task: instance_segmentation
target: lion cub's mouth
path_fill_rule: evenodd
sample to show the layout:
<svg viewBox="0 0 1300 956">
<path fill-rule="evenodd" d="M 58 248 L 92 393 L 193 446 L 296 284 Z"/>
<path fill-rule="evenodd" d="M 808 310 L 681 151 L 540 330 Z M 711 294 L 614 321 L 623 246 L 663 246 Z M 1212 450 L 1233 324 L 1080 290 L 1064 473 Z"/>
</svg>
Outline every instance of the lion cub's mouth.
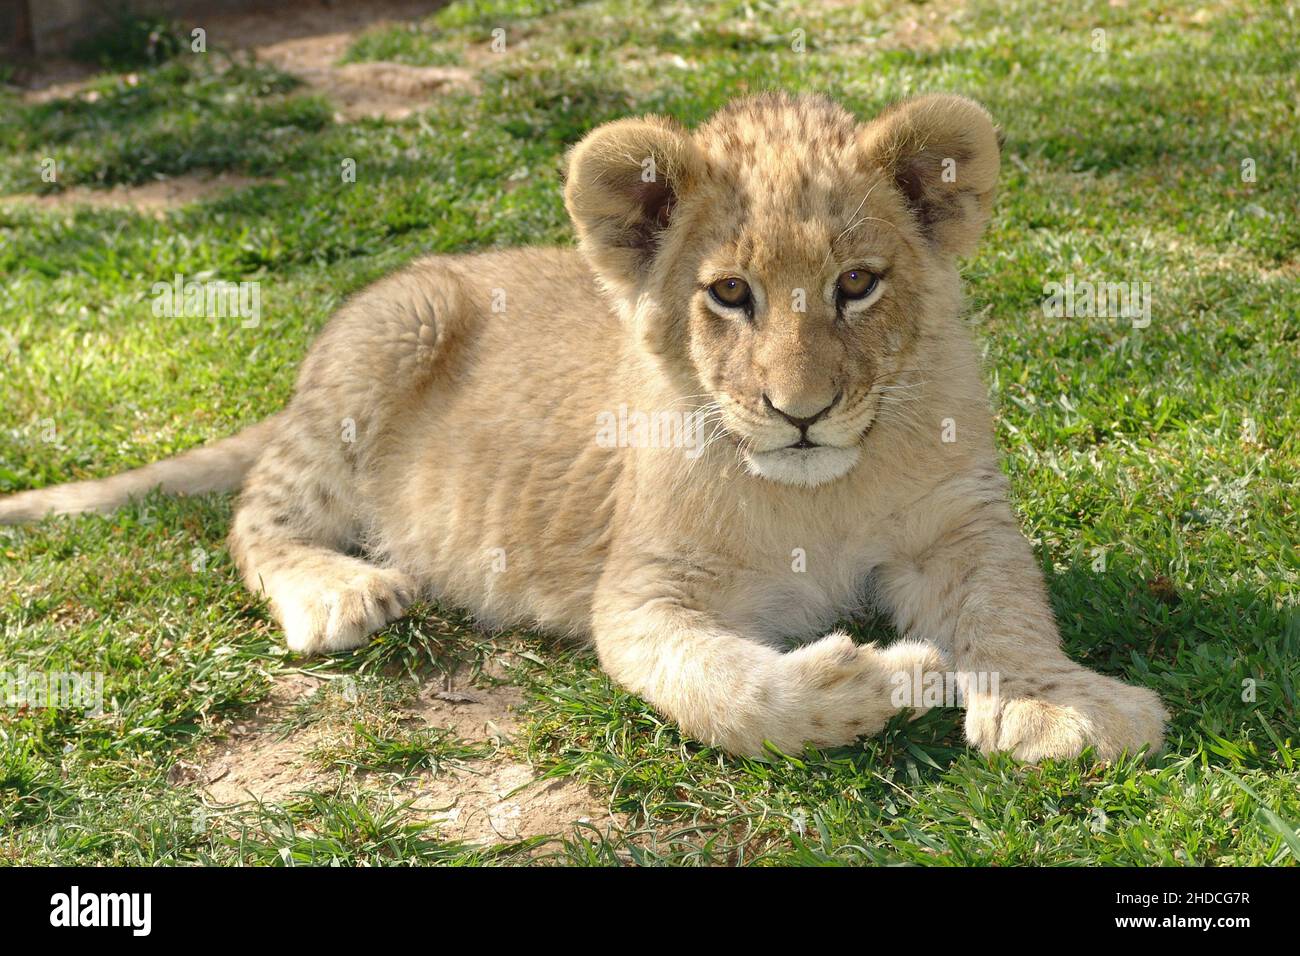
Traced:
<svg viewBox="0 0 1300 956">
<path fill-rule="evenodd" d="M 857 464 L 861 453 L 860 446 L 842 447 L 815 445 L 800 447 L 796 446 L 784 447 L 765 452 L 746 451 L 742 455 L 751 474 L 779 483 L 804 487 L 813 487 L 830 482 L 846 474 Z"/>
<path fill-rule="evenodd" d="M 829 483 L 844 476 L 854 468 L 860 460 L 862 444 L 876 422 L 874 416 L 857 437 L 852 445 L 844 446 L 819 443 L 805 435 L 790 445 L 761 452 L 747 449 L 741 444 L 742 457 L 751 474 L 777 483 L 809 488 Z"/>
<path fill-rule="evenodd" d="M 810 488 L 830 482 L 848 473 L 860 461 L 862 444 L 878 420 L 874 415 L 861 431 L 852 445 L 844 446 L 821 443 L 813 440 L 805 434 L 792 444 L 762 451 L 749 448 L 744 440 L 729 429 L 725 430 L 727 439 L 737 447 L 748 471 L 753 475 L 778 483 Z"/>
</svg>

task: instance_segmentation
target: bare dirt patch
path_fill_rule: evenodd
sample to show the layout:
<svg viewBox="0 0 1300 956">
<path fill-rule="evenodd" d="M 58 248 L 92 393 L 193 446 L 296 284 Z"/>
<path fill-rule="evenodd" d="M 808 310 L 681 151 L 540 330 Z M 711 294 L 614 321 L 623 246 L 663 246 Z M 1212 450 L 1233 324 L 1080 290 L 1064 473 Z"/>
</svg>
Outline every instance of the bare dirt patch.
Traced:
<svg viewBox="0 0 1300 956">
<path fill-rule="evenodd" d="M 961 33 L 954 23 L 965 9 L 965 3 L 942 0 L 938 3 L 909 5 L 905 8 L 900 9 L 900 16 L 889 31 L 881 40 L 880 48 L 934 52 L 957 44 L 961 39 Z"/>
<path fill-rule="evenodd" d="M 590 788 L 574 780 L 544 780 L 534 767 L 512 755 L 509 744 L 521 727 L 517 710 L 524 700 L 521 690 L 514 686 L 453 687 L 433 683 L 399 708 L 401 720 L 411 726 L 446 729 L 465 743 L 482 744 L 487 756 L 449 761 L 433 773 L 421 770 L 392 787 L 385 778 L 360 773 L 359 785 L 404 801 L 412 799 L 411 812 L 435 823 L 447 839 L 482 845 L 509 842 L 545 835 L 563 835 L 586 823 L 603 831 L 623 827 Z M 325 720 L 286 733 L 285 726 L 296 706 L 316 695 L 326 681 L 299 673 L 280 675 L 270 693 L 247 719 L 232 725 L 226 738 L 197 764 L 180 769 L 175 782 L 195 784 L 214 804 L 231 805 L 256 799 L 269 804 L 289 803 L 300 790 L 332 790 L 342 779 L 338 771 L 324 767 L 316 755 L 338 729 Z"/>
<path fill-rule="evenodd" d="M 321 95 L 335 106 L 335 120 L 343 123 L 374 117 L 395 122 L 416 113 L 450 92 L 478 89 L 472 71 L 452 66 L 414 66 L 392 62 L 338 63 L 359 34 L 377 26 L 418 21 L 446 4 L 443 0 L 383 0 L 361 6 L 310 1 L 248 12 L 211 15 L 183 25 L 204 27 L 210 48 L 244 51 L 304 81 L 303 92 Z M 259 181 L 229 173 L 213 177 L 194 172 L 137 186 L 116 186 L 108 190 L 74 185 L 57 193 L 3 197 L 0 201 L 18 202 L 52 210 L 80 206 L 132 210 L 160 217 L 169 210 Z M 85 89 L 99 73 L 93 67 L 63 59 L 35 63 L 23 74 L 23 101 L 34 103 L 84 95 L 92 103 L 98 92 Z M 134 75 L 127 73 L 127 83 L 134 83 Z"/>
<path fill-rule="evenodd" d="M 50 210 L 59 210 L 80 207 L 103 209 L 125 209 L 160 217 L 167 211 L 269 180 L 228 173 L 213 174 L 196 172 L 183 174 L 135 186 L 118 185 L 108 189 L 99 189 L 77 185 L 66 187 L 59 192 L 44 194 L 20 194 L 0 197 L 0 204 L 8 203 L 28 205 Z"/>
<path fill-rule="evenodd" d="M 336 118 L 346 121 L 368 118 L 381 118 L 387 120 L 401 120 L 430 105 L 436 97 L 457 90 L 477 90 L 477 85 L 469 71 L 458 67 L 436 66 L 420 67 L 388 62 L 371 62 L 347 64 L 299 74 L 313 90 L 325 96 L 336 108 Z"/>
<path fill-rule="evenodd" d="M 194 782 L 217 804 L 235 804 L 255 799 L 274 805 L 290 801 L 294 792 L 329 786 L 332 776 L 305 759 L 304 741 L 290 736 L 282 738 L 278 728 L 295 704 L 313 695 L 323 682 L 305 675 L 287 674 L 277 679 L 269 695 L 256 705 L 252 715 L 231 725 L 224 742 L 212 757 L 199 766 L 185 767 L 187 777 L 174 782 Z"/>
<path fill-rule="evenodd" d="M 399 2 L 369 4 L 364 8 L 305 5 L 299 9 L 258 12 L 216 19 L 210 37 L 233 48 L 251 50 L 258 58 L 302 79 L 311 91 L 322 95 L 336 105 L 339 120 L 350 121 L 365 118 L 400 120 L 428 105 L 438 96 L 454 90 L 478 88 L 470 71 L 455 67 L 422 67 L 390 62 L 378 62 L 337 65 L 358 34 L 370 28 L 421 19 L 445 4 L 438 2 Z"/>
<path fill-rule="evenodd" d="M 21 99 L 29 103 L 38 103 L 77 96 L 98 72 L 93 66 L 64 58 L 47 58 L 26 65 L 16 78 L 22 90 Z"/>
<path fill-rule="evenodd" d="M 333 0 L 297 0 L 290 4 L 279 2 L 268 3 L 264 8 L 240 12 L 209 14 L 195 20 L 194 25 L 203 27 L 207 32 L 209 45 L 240 49 L 292 49 L 292 41 L 344 37 L 348 39 L 333 50 L 330 62 L 341 54 L 352 38 L 369 29 L 383 25 L 421 20 L 445 6 L 448 0 L 372 0 L 364 4 L 337 2 Z M 299 61 L 298 68 L 304 68 L 320 61 Z M 308 45 L 304 50 L 320 50 L 317 45 Z M 293 70 L 293 66 L 285 64 L 284 69 Z"/>
<path fill-rule="evenodd" d="M 298 0 L 291 4 L 269 2 L 261 9 L 216 13 L 185 18 L 180 25 L 186 33 L 197 26 L 206 30 L 208 49 L 249 51 L 289 73 L 304 74 L 332 67 L 359 34 L 377 26 L 418 21 L 446 5 L 446 0 L 372 0 L 364 5 L 318 0 Z M 16 77 L 25 102 L 43 102 L 77 95 L 100 71 L 93 65 L 62 57 L 49 57 L 23 63 Z"/>
<path fill-rule="evenodd" d="M 616 821 L 588 787 L 569 779 L 543 780 L 535 768 L 499 753 L 489 759 L 468 762 L 450 774 L 441 774 L 420 782 L 412 791 L 419 794 L 411 807 L 436 821 L 450 838 L 473 843 L 509 842 L 543 834 L 570 832 L 576 825 L 590 824 L 603 831 Z M 424 695 L 412 712 L 432 727 L 447 727 L 466 740 L 509 741 L 520 729 L 516 712 L 524 697 L 517 687 L 498 686 L 464 692 L 476 699 L 461 699 L 461 693 Z"/>
</svg>

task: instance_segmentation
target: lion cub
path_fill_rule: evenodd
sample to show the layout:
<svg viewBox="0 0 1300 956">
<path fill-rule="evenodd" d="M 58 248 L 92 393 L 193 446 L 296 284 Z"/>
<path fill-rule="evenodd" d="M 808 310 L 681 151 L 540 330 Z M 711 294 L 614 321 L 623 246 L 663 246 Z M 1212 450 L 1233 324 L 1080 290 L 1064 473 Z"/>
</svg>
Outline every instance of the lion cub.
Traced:
<svg viewBox="0 0 1300 956">
<path fill-rule="evenodd" d="M 1090 745 L 1101 759 L 1160 745 L 1165 715 L 1157 694 L 1084 669 L 1064 655 L 1038 566 L 1009 506 L 976 350 L 962 320 L 957 258 L 973 251 L 990 215 L 999 165 L 999 135 L 984 108 L 956 95 L 930 95 L 906 101 L 865 124 L 824 98 L 767 94 L 734 102 L 693 133 L 659 116 L 620 120 L 594 130 L 570 152 L 565 197 L 579 246 L 421 259 L 341 307 L 309 351 L 288 409 L 236 436 L 116 478 L 18 494 L 0 502 L 0 520 L 111 508 L 153 487 L 188 494 L 242 486 L 229 548 L 250 589 L 264 591 L 292 649 L 310 654 L 358 647 L 420 595 L 468 608 L 488 626 L 527 624 L 590 640 L 607 672 L 699 739 L 738 754 L 843 743 L 879 730 L 933 674 L 944 674 L 962 695 L 970 743 L 1028 760 L 1075 755 Z M 882 648 L 825 630 L 869 601 L 888 611 L 904 639 Z"/>
</svg>

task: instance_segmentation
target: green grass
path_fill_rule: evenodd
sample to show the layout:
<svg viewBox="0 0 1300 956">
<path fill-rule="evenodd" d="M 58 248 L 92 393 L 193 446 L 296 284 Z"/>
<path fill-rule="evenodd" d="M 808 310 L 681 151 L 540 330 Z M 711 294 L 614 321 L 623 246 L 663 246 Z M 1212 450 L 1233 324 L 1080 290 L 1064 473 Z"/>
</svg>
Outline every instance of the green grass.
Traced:
<svg viewBox="0 0 1300 956">
<path fill-rule="evenodd" d="M 122 4 L 111 10 L 106 25 L 98 31 L 75 45 L 71 51 L 74 57 L 107 69 L 125 70 L 140 67 L 157 65 L 178 54 L 187 43 L 178 24 L 160 17 L 133 13 Z"/>
<path fill-rule="evenodd" d="M 480 746 L 437 728 L 414 730 L 394 717 L 415 681 L 479 669 L 494 649 L 450 609 L 422 607 L 363 651 L 310 665 L 319 674 L 376 683 L 316 759 L 334 782 L 285 803 L 212 809 L 174 775 L 266 696 L 277 676 L 296 666 L 264 608 L 239 585 L 223 546 L 229 500 L 149 501 L 116 514 L 0 530 L 0 670 L 103 672 L 107 705 L 101 717 L 66 709 L 0 710 L 0 861 L 28 863 L 551 863 L 1296 864 L 1300 818 L 1300 560 L 1296 553 L 1300 411 L 1300 207 L 1296 13 L 1282 4 L 1082 4 L 1068 12 L 1034 3 L 939 5 L 949 27 L 898 32 L 931 9 L 789 3 L 640 5 L 598 2 L 453 3 L 422 24 L 368 31 L 346 58 L 466 65 L 483 85 L 399 123 L 335 124 L 331 108 L 279 72 L 217 51 L 95 81 L 95 96 L 31 106 L 0 92 L 0 193 L 135 183 L 192 170 L 237 172 L 267 180 L 230 197 L 156 217 L 0 205 L 0 492 L 113 473 L 234 431 L 280 405 L 310 338 L 344 296 L 420 253 L 570 241 L 559 193 L 562 151 L 593 125 L 631 112 L 664 111 L 694 124 L 733 95 L 770 86 L 830 92 L 864 116 L 908 92 L 951 89 L 981 98 L 1007 131 L 1005 172 L 993 227 L 965 275 L 999 410 L 999 435 L 1023 527 L 1038 549 L 1070 654 L 1089 665 L 1157 689 L 1173 715 L 1165 754 L 1150 764 L 1096 768 L 1087 758 L 1032 767 L 967 751 L 956 712 L 937 712 L 841 750 L 742 761 L 686 741 L 642 702 L 612 686 L 592 660 L 533 635 L 506 636 L 531 703 L 524 733 L 506 745 L 551 775 L 587 780 L 627 826 L 558 840 L 475 847 L 448 842 L 392 790 L 395 782 L 479 755 Z M 262 325 L 153 317 L 149 288 L 176 273 L 262 281 Z M 1045 319 L 1042 283 L 1066 276 L 1151 282 L 1154 320 L 1145 330 L 1109 318 Z M 322 720 L 315 697 L 289 720 Z M 41 181 L 42 158 L 57 159 L 58 183 Z M 508 30 L 504 54 L 488 49 L 494 27 Z M 340 161 L 357 160 L 357 183 L 341 182 Z M 1106 29 L 1108 54 L 1091 52 L 1093 29 Z M 805 30 L 807 53 L 790 51 L 793 30 Z M 885 625 L 865 622 L 861 636 L 890 637 Z M 1240 178 L 1242 159 L 1255 160 L 1257 182 Z"/>
</svg>

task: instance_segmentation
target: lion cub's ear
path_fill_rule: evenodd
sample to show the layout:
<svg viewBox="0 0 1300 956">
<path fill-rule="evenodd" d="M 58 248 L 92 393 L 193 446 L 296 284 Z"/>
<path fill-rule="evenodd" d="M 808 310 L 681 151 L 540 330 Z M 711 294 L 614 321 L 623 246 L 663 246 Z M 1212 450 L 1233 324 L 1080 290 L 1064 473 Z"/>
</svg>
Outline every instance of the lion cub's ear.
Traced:
<svg viewBox="0 0 1300 956">
<path fill-rule="evenodd" d="M 980 104 L 958 95 L 932 94 L 911 99 L 891 107 L 861 130 L 863 148 L 891 177 L 911 207 L 924 234 L 937 249 L 946 255 L 966 255 L 974 251 L 990 215 L 1000 163 L 1000 137 L 989 114 Z"/>
<path fill-rule="evenodd" d="M 582 251 L 599 275 L 621 292 L 629 292 L 644 275 L 671 220 L 676 203 L 694 186 L 702 163 L 688 133 L 670 120 L 655 116 L 611 122 L 592 131 L 570 151 L 564 201 L 575 226 Z"/>
</svg>

